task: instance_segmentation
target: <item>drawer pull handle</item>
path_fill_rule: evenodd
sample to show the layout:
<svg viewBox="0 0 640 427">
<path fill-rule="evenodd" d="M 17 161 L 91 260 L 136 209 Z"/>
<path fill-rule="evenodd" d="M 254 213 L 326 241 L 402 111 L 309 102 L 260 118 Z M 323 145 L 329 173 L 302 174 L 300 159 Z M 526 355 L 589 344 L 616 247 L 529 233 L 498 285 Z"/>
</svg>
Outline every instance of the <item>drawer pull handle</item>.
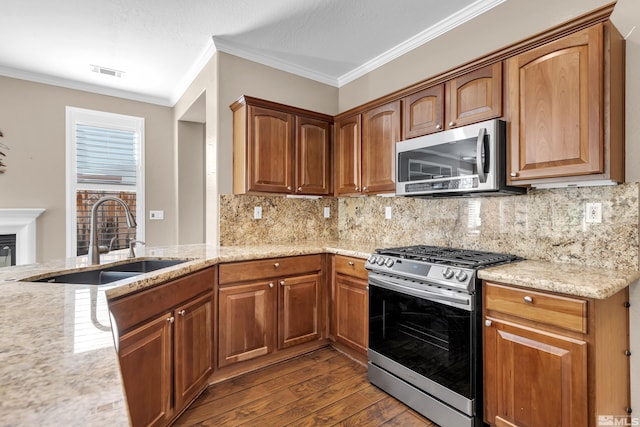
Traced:
<svg viewBox="0 0 640 427">
<path fill-rule="evenodd" d="M 533 300 L 531 296 L 525 296 L 524 298 L 524 302 L 529 304 L 533 303 Z"/>
<path fill-rule="evenodd" d="M 280 264 L 278 263 L 274 263 L 274 267 L 277 268 L 279 268 Z"/>
<path fill-rule="evenodd" d="M 485 326 L 490 327 L 492 325 L 492 321 L 488 319 L 486 319 L 485 322 Z"/>
<path fill-rule="evenodd" d="M 350 266 L 354 266 L 355 265 L 353 261 L 349 261 L 348 264 Z"/>
</svg>

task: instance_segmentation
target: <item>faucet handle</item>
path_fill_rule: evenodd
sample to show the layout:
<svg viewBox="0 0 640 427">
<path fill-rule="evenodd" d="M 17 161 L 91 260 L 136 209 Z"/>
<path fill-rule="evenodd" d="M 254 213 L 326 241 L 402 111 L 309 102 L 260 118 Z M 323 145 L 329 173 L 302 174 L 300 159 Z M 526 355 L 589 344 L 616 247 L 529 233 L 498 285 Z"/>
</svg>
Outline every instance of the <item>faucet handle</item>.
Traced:
<svg viewBox="0 0 640 427">
<path fill-rule="evenodd" d="M 140 244 L 145 245 L 146 243 L 142 241 L 135 240 L 134 238 L 131 238 L 129 242 L 129 253 L 128 257 L 131 258 L 136 258 L 135 249 L 136 244 Z"/>
</svg>

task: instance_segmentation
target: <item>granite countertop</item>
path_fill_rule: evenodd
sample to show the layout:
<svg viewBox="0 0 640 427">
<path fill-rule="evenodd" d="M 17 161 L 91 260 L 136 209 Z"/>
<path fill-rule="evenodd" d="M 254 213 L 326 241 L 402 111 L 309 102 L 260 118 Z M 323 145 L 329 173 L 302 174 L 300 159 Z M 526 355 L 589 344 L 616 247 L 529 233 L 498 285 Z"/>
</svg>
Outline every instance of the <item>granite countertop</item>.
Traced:
<svg viewBox="0 0 640 427">
<path fill-rule="evenodd" d="M 101 286 L 73 285 L 50 283 L 25 283 L 20 280 L 40 277 L 63 270 L 71 271 L 95 268 L 88 264 L 86 256 L 59 261 L 0 269 L 0 395 L 0 426 L 32 425 L 123 426 L 130 424 L 106 302 L 107 298 L 116 298 L 218 263 L 267 258 L 323 253 L 329 253 L 366 258 L 376 249 L 372 244 L 361 245 L 350 242 L 333 241 L 254 246 L 222 247 L 204 244 L 145 248 L 139 251 L 139 258 L 177 258 L 190 260 L 182 264 Z M 510 284 L 592 298 L 607 298 L 640 278 L 640 272 L 608 272 L 576 266 L 535 261 L 522 262 L 481 270 L 479 278 Z M 126 250 L 101 256 L 103 264 L 126 262 Z"/>
<path fill-rule="evenodd" d="M 73 285 L 54 283 L 26 283 L 19 280 L 39 277 L 63 270 L 72 271 L 96 268 L 89 265 L 86 256 L 45 263 L 4 268 L 0 270 L 0 426 L 62 425 L 75 426 L 129 426 L 128 412 L 111 328 L 106 299 L 124 295 L 218 263 L 255 259 L 321 253 L 333 253 L 365 258 L 376 248 L 348 243 L 309 242 L 297 244 L 236 247 L 219 247 L 203 244 L 139 249 L 139 258 L 171 258 L 190 259 L 186 263 L 101 286 Z M 127 250 L 102 255 L 101 264 L 127 262 Z"/>
</svg>

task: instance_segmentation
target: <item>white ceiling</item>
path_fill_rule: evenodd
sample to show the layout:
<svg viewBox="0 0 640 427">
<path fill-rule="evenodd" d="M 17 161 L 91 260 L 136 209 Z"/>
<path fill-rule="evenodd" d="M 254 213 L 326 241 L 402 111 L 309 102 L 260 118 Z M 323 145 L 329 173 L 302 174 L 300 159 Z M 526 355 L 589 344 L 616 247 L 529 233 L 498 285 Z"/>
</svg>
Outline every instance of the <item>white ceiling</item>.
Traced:
<svg viewBox="0 0 640 427">
<path fill-rule="evenodd" d="M 338 87 L 507 0 L 179 0 L 3 0 L 0 15 L 0 75 L 13 77 L 172 106 L 217 49 Z M 125 72 L 121 78 L 91 72 L 90 64 Z"/>
</svg>

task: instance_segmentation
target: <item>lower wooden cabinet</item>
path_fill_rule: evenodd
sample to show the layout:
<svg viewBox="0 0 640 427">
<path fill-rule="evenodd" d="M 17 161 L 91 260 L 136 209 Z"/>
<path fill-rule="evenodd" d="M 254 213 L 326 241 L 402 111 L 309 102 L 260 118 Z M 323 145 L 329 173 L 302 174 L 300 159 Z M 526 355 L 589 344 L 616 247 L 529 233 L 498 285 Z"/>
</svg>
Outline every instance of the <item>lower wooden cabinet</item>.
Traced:
<svg viewBox="0 0 640 427">
<path fill-rule="evenodd" d="M 240 362 L 254 359 L 294 346 L 323 338 L 323 314 L 321 292 L 323 287 L 322 260 L 321 254 L 264 260 L 232 263 L 220 265 L 219 285 L 218 330 L 218 366 L 222 368 Z"/>
<path fill-rule="evenodd" d="M 332 318 L 334 325 L 332 329 L 336 341 L 354 350 L 358 353 L 366 356 L 368 345 L 368 299 L 367 272 L 364 268 L 365 261 L 361 259 L 338 255 L 334 256 L 334 269 L 335 273 L 333 283 L 334 300 Z"/>
<path fill-rule="evenodd" d="M 210 268 L 132 295 L 109 301 L 109 308 L 118 326 L 119 336 L 118 354 L 132 426 L 168 426 L 206 386 L 213 371 L 213 290 L 215 278 L 214 268 Z"/>
<path fill-rule="evenodd" d="M 626 415 L 630 400 L 629 390 L 628 329 L 628 291 L 624 290 L 605 300 L 574 297 L 485 282 L 483 286 L 484 329 L 483 333 L 484 359 L 484 420 L 492 426 L 563 427 L 597 427 L 598 415 Z"/>
</svg>

